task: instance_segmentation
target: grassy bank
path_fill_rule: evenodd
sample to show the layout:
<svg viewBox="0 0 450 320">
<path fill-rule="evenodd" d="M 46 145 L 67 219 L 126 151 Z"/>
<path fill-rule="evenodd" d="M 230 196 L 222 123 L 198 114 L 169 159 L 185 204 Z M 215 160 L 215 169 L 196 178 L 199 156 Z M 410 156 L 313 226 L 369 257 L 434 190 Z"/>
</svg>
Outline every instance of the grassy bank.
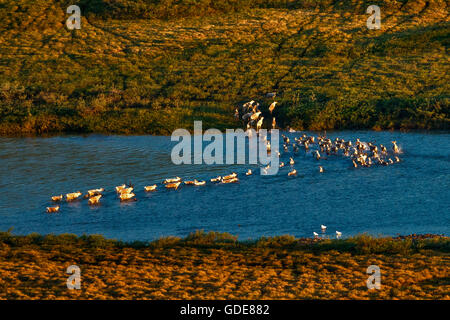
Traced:
<svg viewBox="0 0 450 320">
<path fill-rule="evenodd" d="M 280 125 L 312 130 L 361 128 L 382 129 L 449 129 L 449 85 L 450 81 L 449 44 L 450 27 L 447 0 L 418 1 L 398 0 L 357 1 L 221 0 L 217 1 L 199 0 L 113 0 L 78 1 L 83 14 L 81 30 L 68 31 L 64 24 L 69 15 L 64 12 L 72 1 L 44 0 L 1 0 L 0 9 L 0 134 L 40 134 L 54 132 L 142 133 L 169 134 L 176 128 L 192 128 L 194 119 L 203 119 L 204 126 L 222 129 L 242 126 L 233 120 L 233 110 L 238 104 L 251 99 L 258 99 L 265 111 L 270 101 L 264 97 L 267 92 L 277 92 L 279 104 L 274 113 Z M 368 30 L 366 8 L 377 3 L 382 11 L 382 30 Z"/>
<path fill-rule="evenodd" d="M 0 234 L 0 298 L 7 299 L 237 299 L 450 299 L 450 285 L 449 263 L 450 259 L 450 239 L 446 237 L 436 237 L 427 239 L 397 238 L 374 238 L 362 236 L 341 240 L 327 240 L 299 239 L 289 236 L 262 238 L 254 241 L 240 242 L 230 234 L 196 232 L 183 239 L 171 237 L 147 243 L 142 242 L 126 243 L 105 239 L 101 236 L 41 235 L 16 236 L 5 232 Z M 81 268 L 81 290 L 68 290 L 66 286 L 66 268 L 74 264 Z M 366 285 L 368 265 L 378 265 L 381 270 L 381 290 L 368 290 Z"/>
</svg>

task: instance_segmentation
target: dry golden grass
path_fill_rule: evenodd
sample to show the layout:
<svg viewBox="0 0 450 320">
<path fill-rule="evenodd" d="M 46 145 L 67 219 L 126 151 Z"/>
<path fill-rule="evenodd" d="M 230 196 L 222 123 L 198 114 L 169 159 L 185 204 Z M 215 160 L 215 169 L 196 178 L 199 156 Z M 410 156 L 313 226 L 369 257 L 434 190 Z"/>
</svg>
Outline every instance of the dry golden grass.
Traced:
<svg viewBox="0 0 450 320">
<path fill-rule="evenodd" d="M 396 253 L 376 253 L 363 253 L 344 247 L 353 241 L 368 248 L 369 241 L 379 246 L 389 240 L 362 239 L 328 243 L 328 248 L 319 249 L 320 245 L 308 240 L 302 246 L 300 240 L 293 240 L 287 236 L 287 243 L 280 244 L 280 238 L 271 244 L 263 241 L 252 243 L 227 242 L 220 244 L 206 245 L 173 238 L 146 245 L 138 244 L 120 244 L 108 241 L 49 236 L 38 241 L 9 236 L 0 241 L 0 299 L 7 299 L 450 299 L 450 294 L 448 238 L 441 240 L 441 246 L 404 251 L 400 248 Z M 66 268 L 73 263 L 81 268 L 81 290 L 68 290 L 66 286 Z M 366 268 L 373 263 L 381 268 L 381 290 L 368 290 L 366 286 Z"/>
<path fill-rule="evenodd" d="M 295 1 L 276 1 L 279 5 L 257 6 L 253 9 L 225 10 L 199 16 L 178 12 L 176 18 L 160 19 L 151 16 L 151 2 L 145 1 L 149 13 L 125 14 L 119 5 L 111 9 L 114 3 L 127 3 L 127 0 L 82 2 L 83 16 L 81 30 L 69 31 L 64 24 L 68 16 L 65 12 L 67 1 L 27 0 L 14 1 L 6 0 L 0 13 L 0 56 L 0 134 L 16 133 L 77 132 L 103 132 L 168 134 L 177 128 L 192 128 L 194 118 L 203 120 L 205 126 L 221 129 L 241 126 L 233 120 L 234 107 L 249 99 L 258 99 L 264 112 L 270 101 L 264 98 L 266 92 L 277 91 L 279 104 L 275 112 L 279 125 L 315 130 L 339 128 L 407 129 L 449 129 L 449 69 L 448 40 L 450 19 L 447 0 L 418 1 L 383 0 L 378 2 L 382 8 L 382 29 L 369 31 L 366 26 L 368 1 Z M 125 7 L 132 9 L 136 2 L 131 0 Z M 179 0 L 188 7 L 193 1 Z M 217 0 L 208 4 L 231 2 Z M 103 12 L 94 15 L 93 8 Z"/>
</svg>

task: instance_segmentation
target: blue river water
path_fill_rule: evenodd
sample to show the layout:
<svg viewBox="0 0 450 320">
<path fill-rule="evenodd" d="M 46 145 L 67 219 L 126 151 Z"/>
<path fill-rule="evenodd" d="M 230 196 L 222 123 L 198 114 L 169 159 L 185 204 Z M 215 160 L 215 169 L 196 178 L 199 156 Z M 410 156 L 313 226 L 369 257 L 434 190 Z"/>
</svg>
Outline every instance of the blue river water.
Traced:
<svg viewBox="0 0 450 320">
<path fill-rule="evenodd" d="M 294 167 L 298 172 L 297 176 L 289 178 L 287 174 L 291 169 L 288 164 L 274 176 L 261 176 L 257 165 L 174 165 L 171 160 L 171 152 L 176 142 L 165 136 L 105 136 L 101 135 L 18 138 L 0 137 L 0 230 L 5 231 L 13 226 L 13 234 L 47 233 L 101 234 L 106 237 L 128 241 L 137 240 L 150 240 L 165 236 L 185 236 L 196 230 L 228 232 L 245 239 L 288 234 L 300 237 L 311 237 L 314 231 L 320 233 L 321 223 L 328 227 L 325 237 L 334 237 L 337 229 L 345 237 L 366 233 L 376 236 L 419 233 L 430 233 L 450 235 L 450 133 L 416 133 L 356 131 L 329 132 L 327 137 L 376 142 L 391 148 L 391 141 L 396 140 L 401 149 L 401 162 L 388 166 L 376 166 L 368 168 L 353 168 L 351 160 L 341 156 L 334 156 L 318 161 L 302 149 L 295 155 L 290 148 L 288 153 L 282 152 L 281 161 L 288 163 L 291 156 L 295 159 Z M 51 196 L 101 187 L 107 189 L 99 206 L 89 206 L 86 199 L 70 203 L 62 202 L 60 212 L 56 214 L 46 214 L 46 207 L 54 205 L 50 200 Z M 178 190 L 166 190 L 161 184 L 163 179 L 177 176 L 186 179 L 208 180 L 205 186 L 182 185 Z M 131 181 L 136 190 L 137 202 L 120 203 L 113 187 Z M 210 178 L 238 172 L 239 184 L 212 184 Z M 157 192 L 146 193 L 142 187 L 158 183 Z M 284 133 L 292 138 L 300 137 L 302 133 Z M 251 167 L 255 173 L 249 177 L 244 174 Z M 325 172 L 319 174 L 318 165 L 323 166 Z"/>
</svg>

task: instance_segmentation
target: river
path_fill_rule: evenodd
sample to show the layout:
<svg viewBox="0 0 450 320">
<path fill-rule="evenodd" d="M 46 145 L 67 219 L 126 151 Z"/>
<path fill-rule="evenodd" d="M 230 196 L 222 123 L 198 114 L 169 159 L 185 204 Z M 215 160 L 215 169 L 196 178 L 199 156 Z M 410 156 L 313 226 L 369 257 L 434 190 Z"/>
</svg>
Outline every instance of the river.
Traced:
<svg viewBox="0 0 450 320">
<path fill-rule="evenodd" d="M 243 240 L 276 235 L 289 234 L 299 237 L 311 237 L 314 231 L 325 237 L 333 238 L 337 229 L 345 237 L 366 233 L 377 236 L 418 233 L 450 234 L 450 133 L 416 133 L 355 131 L 328 132 L 330 139 L 337 137 L 385 144 L 390 149 L 394 139 L 402 149 L 401 162 L 388 166 L 376 166 L 368 168 L 353 168 L 351 160 L 341 156 L 332 156 L 318 162 L 302 149 L 296 154 L 282 152 L 281 161 L 288 162 L 293 155 L 298 173 L 296 177 L 288 177 L 289 164 L 273 176 L 261 176 L 256 165 L 174 165 L 169 154 L 176 143 L 166 136 L 105 136 L 101 135 L 18 138 L 0 137 L 0 230 L 5 231 L 13 226 L 13 234 L 47 233 L 101 234 L 106 237 L 128 241 L 139 240 L 150 240 L 165 236 L 185 236 L 196 230 L 230 232 Z M 58 214 L 46 214 L 46 206 L 52 206 L 51 196 L 77 191 L 84 191 L 100 187 L 107 189 L 99 206 L 89 206 L 85 200 L 62 204 Z M 176 191 L 159 186 L 156 192 L 145 193 L 143 187 L 174 176 L 208 181 L 205 186 L 182 186 Z M 114 186 L 131 181 L 135 188 L 138 202 L 120 203 L 114 191 Z M 213 184 L 208 179 L 236 171 L 241 179 L 237 184 Z M 320 232 L 321 223 L 328 227 L 325 235 Z M 255 173 L 249 177 L 244 174 L 251 167 Z M 293 139 L 301 133 L 285 133 Z M 319 173 L 318 164 L 323 166 L 325 172 Z"/>
</svg>

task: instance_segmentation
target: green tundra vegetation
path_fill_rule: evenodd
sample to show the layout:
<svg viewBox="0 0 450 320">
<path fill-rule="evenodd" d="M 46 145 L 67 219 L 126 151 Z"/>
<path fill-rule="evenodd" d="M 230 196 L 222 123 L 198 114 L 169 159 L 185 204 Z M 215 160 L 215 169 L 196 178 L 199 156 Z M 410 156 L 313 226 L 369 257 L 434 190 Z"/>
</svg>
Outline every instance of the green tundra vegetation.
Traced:
<svg viewBox="0 0 450 320">
<path fill-rule="evenodd" d="M 234 235 L 213 232 L 207 233 L 199 231 L 185 238 L 169 237 L 150 242 L 125 243 L 106 239 L 101 236 L 47 235 L 31 234 L 27 236 L 15 236 L 8 232 L 0 232 L 0 299 L 446 299 L 450 299 L 449 265 L 450 261 L 450 241 L 448 237 L 432 236 L 421 237 L 375 238 L 365 235 L 339 240 L 299 239 L 289 235 L 265 238 L 251 241 L 238 241 Z M 68 290 L 66 286 L 68 275 L 65 270 L 71 265 L 77 265 L 81 270 L 81 290 Z M 376 264 L 381 270 L 381 289 L 368 290 L 366 282 L 369 277 L 367 267 Z"/>
<path fill-rule="evenodd" d="M 194 120 L 202 120 L 204 128 L 235 128 L 243 125 L 233 117 L 235 107 L 252 99 L 260 101 L 269 128 L 272 119 L 267 115 L 267 107 L 272 100 L 266 97 L 267 92 L 277 92 L 278 107 L 273 111 L 279 126 L 306 130 L 343 129 L 450 129 L 449 100 L 450 73 L 449 44 L 450 37 L 449 4 L 446 0 L 373 0 L 367 1 L 345 0 L 96 0 L 0 0 L 0 135 L 60 133 L 61 132 L 141 134 L 169 134 L 176 128 L 192 129 Z M 81 30 L 66 29 L 67 6 L 78 3 L 82 12 Z M 382 26 L 380 30 L 369 30 L 366 25 L 368 5 L 380 5 Z"/>
</svg>

